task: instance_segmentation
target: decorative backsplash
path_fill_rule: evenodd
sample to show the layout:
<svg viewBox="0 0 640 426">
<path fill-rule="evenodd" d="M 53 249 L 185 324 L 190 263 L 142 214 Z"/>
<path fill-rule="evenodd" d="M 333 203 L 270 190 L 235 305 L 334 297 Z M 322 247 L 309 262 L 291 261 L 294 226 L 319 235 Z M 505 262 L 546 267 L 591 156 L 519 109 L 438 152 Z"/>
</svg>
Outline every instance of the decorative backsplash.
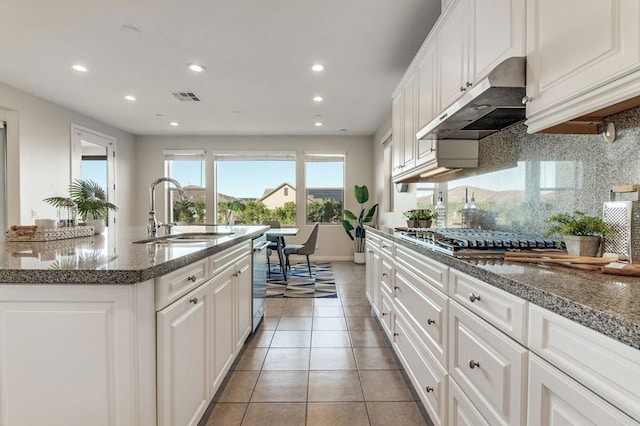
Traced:
<svg viewBox="0 0 640 426">
<path fill-rule="evenodd" d="M 607 120 L 616 124 L 617 136 L 613 143 L 607 143 L 601 135 L 586 135 L 526 134 L 526 126 L 522 123 L 481 140 L 479 148 L 479 168 L 457 172 L 447 184 L 449 211 L 449 225 L 460 225 L 462 204 L 466 188 L 470 199 L 473 192 L 478 210 L 474 219 L 474 226 L 514 232 L 542 234 L 547 230 L 545 220 L 550 214 L 578 210 L 594 215 L 601 215 L 604 201 L 609 200 L 609 191 L 614 184 L 627 183 L 640 183 L 640 107 L 611 117 Z M 632 199 L 625 195 L 619 199 Z"/>
</svg>

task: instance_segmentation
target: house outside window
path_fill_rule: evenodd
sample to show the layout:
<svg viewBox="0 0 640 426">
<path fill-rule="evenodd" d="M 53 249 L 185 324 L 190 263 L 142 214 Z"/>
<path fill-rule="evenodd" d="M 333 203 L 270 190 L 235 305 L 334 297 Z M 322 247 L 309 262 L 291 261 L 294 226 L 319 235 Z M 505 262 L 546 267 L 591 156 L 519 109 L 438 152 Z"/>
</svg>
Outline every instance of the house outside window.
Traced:
<svg viewBox="0 0 640 426">
<path fill-rule="evenodd" d="M 317 222 L 324 224 L 340 224 L 343 217 L 345 176 L 344 168 L 345 160 L 345 154 L 306 153 L 305 157 L 306 187 L 306 221 L 308 225 Z"/>
<path fill-rule="evenodd" d="M 233 211 L 234 223 L 259 224 L 267 220 L 278 221 L 284 226 L 296 224 L 296 153 L 286 152 L 244 153 L 230 152 L 228 153 L 218 153 L 214 155 L 216 175 L 215 182 L 217 223 L 225 223 L 228 210 Z"/>
<path fill-rule="evenodd" d="M 169 223 L 199 224 L 206 223 L 207 214 L 206 207 L 205 150 L 198 149 L 194 150 L 164 150 L 165 170 L 165 175 L 179 181 L 189 200 L 185 203 L 181 198 L 177 190 L 172 184 L 164 183 L 167 216 Z"/>
</svg>

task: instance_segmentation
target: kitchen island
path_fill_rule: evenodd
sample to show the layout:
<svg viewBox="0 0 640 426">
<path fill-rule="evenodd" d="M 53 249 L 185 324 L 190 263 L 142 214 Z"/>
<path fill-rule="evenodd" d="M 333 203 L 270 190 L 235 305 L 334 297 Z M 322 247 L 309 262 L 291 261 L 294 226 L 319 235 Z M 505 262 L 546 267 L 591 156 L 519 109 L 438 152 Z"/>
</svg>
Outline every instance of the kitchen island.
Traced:
<svg viewBox="0 0 640 426">
<path fill-rule="evenodd" d="M 454 257 L 408 239 L 390 229 L 380 230 L 370 228 L 367 237 L 367 294 L 372 306 L 434 424 L 548 424 L 559 418 L 569 424 L 638 424 L 640 414 L 640 279 L 571 269 L 560 266 L 549 266 L 506 262 L 501 254 L 484 252 Z"/>
<path fill-rule="evenodd" d="M 236 226 L 232 228 L 221 227 L 175 228 L 183 238 L 163 239 L 135 244 L 125 240 L 111 245 L 103 236 L 45 242 L 15 242 L 2 244 L 0 254 L 0 425 L 114 425 L 146 425 L 197 424 L 245 341 L 251 329 L 251 241 L 269 228 L 262 226 Z M 131 229 L 131 241 L 145 240 L 145 230 Z"/>
</svg>

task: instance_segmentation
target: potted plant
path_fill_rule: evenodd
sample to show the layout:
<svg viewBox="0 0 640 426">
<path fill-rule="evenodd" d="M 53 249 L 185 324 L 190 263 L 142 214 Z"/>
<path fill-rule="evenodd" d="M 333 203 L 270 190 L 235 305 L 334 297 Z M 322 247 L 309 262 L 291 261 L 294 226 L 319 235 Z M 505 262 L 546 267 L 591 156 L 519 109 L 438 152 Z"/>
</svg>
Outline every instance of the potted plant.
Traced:
<svg viewBox="0 0 640 426">
<path fill-rule="evenodd" d="M 579 211 L 574 211 L 573 214 L 565 213 L 556 214 L 548 218 L 545 222 L 553 224 L 544 235 L 546 236 L 559 235 L 563 238 L 568 254 L 578 256 L 595 256 L 598 254 L 602 238 L 611 233 L 611 228 L 599 217 L 591 216 Z"/>
<path fill-rule="evenodd" d="M 419 222 L 419 227 L 422 228 L 427 228 L 431 227 L 432 221 L 436 216 L 436 213 L 435 213 L 429 209 L 420 209 L 418 210 L 417 211 L 417 219 Z"/>
<path fill-rule="evenodd" d="M 416 210 L 410 210 L 403 213 L 404 216 L 407 220 L 407 227 L 410 228 L 415 228 L 419 227 L 418 215 Z"/>
<path fill-rule="evenodd" d="M 355 242 L 354 262 L 358 264 L 365 263 L 365 229 L 364 225 L 372 221 L 376 211 L 378 204 L 373 205 L 367 212 L 364 205 L 369 199 L 369 193 L 366 185 L 360 186 L 354 186 L 354 193 L 356 201 L 361 205 L 361 211 L 357 217 L 353 212 L 345 209 L 344 216 L 347 218 L 342 220 L 342 224 L 347 234 L 351 240 Z M 351 221 L 355 221 L 352 225 Z"/>
<path fill-rule="evenodd" d="M 109 210 L 116 211 L 117 207 L 112 203 L 108 202 L 105 190 L 97 182 L 90 180 L 77 179 L 69 185 L 69 197 L 76 203 L 79 216 L 89 225 L 94 227 L 96 235 L 104 232 L 105 226 L 105 220 Z M 61 197 L 57 196 L 44 199 L 44 201 L 56 207 L 62 205 L 67 199 L 67 197 Z"/>
</svg>

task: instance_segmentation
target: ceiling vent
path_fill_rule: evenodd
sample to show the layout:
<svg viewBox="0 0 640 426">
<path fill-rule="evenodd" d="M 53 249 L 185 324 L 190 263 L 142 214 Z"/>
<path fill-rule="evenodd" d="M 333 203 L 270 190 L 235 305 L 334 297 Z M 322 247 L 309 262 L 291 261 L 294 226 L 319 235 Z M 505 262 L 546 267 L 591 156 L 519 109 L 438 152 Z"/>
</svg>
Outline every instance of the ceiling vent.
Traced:
<svg viewBox="0 0 640 426">
<path fill-rule="evenodd" d="M 191 92 L 171 92 L 174 97 L 180 101 L 185 102 L 200 102 L 200 99 L 195 93 Z"/>
</svg>

